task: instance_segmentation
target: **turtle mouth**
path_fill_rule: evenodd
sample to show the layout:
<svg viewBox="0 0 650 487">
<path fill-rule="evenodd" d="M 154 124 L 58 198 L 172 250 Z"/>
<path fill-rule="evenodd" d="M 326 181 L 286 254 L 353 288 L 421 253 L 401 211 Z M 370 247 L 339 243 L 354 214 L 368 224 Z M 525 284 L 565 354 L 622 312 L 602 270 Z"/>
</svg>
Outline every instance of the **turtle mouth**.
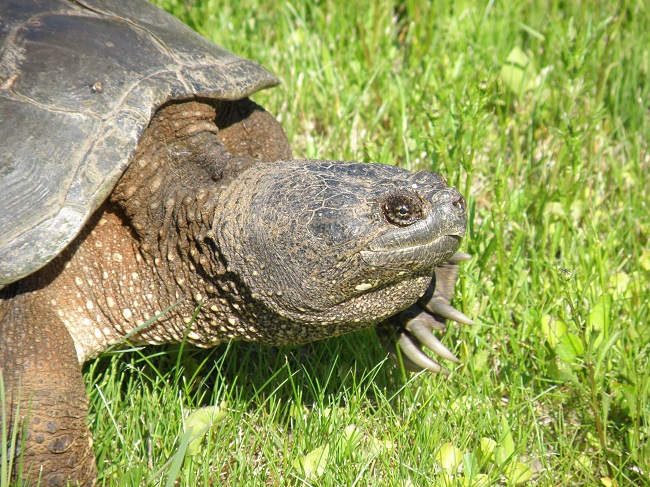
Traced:
<svg viewBox="0 0 650 487">
<path fill-rule="evenodd" d="M 362 259 L 369 265 L 375 267 L 389 267 L 394 268 L 409 267 L 415 264 L 423 268 L 432 268 L 449 259 L 456 251 L 460 246 L 462 235 L 452 234 L 450 235 L 443 235 L 433 239 L 432 241 L 420 244 L 391 248 L 377 248 L 361 251 Z"/>
</svg>

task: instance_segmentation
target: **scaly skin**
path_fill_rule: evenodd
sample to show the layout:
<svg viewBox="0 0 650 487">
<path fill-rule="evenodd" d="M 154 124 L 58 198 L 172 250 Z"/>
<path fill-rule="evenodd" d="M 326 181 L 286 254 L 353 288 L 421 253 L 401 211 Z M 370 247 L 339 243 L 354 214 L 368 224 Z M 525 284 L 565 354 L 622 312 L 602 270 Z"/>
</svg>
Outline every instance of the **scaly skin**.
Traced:
<svg viewBox="0 0 650 487">
<path fill-rule="evenodd" d="M 42 470 L 44 485 L 63 485 L 67 480 L 91 486 L 96 476 L 90 436 L 85 424 L 87 406 L 79 365 L 140 326 L 143 322 L 175 303 L 179 305 L 129 340 L 149 344 L 180 341 L 186 333 L 190 342 L 206 347 L 235 338 L 273 344 L 306 342 L 377 324 L 415 303 L 426 291 L 435 268 L 452 257 L 466 228 L 463 198 L 438 175 L 414 173 L 386 166 L 319 161 L 293 161 L 285 133 L 272 117 L 248 100 L 230 103 L 187 102 L 168 105 L 158 112 L 140 141 L 136 155 L 106 203 L 70 246 L 42 270 L 0 291 L 0 368 L 3 372 L 11 410 L 31 408 L 24 460 L 32 482 Z M 433 324 L 414 312 L 392 327 L 427 346 Z M 202 305 L 196 321 L 187 329 L 198 305 Z M 435 370 L 425 359 L 414 365 Z M 436 314 L 436 306 L 426 312 Z"/>
<path fill-rule="evenodd" d="M 33 299 L 43 287 L 49 284 L 47 276 L 43 275 L 22 281 L 2 293 L 2 299 L 11 300 L 8 305 L 0 302 L 0 335 L 2 342 L 0 349 L 0 369 L 3 373 L 10 414 L 7 424 L 12 425 L 18 412 L 21 418 L 29 418 L 24 450 L 20 452 L 25 460 L 25 471 L 34 482 L 42 475 L 42 486 L 63 485 L 68 478 L 85 485 L 92 485 L 96 476 L 96 470 L 91 435 L 86 425 L 87 403 L 83 381 L 73 342 L 61 320 L 49 306 L 37 306 Z"/>
</svg>

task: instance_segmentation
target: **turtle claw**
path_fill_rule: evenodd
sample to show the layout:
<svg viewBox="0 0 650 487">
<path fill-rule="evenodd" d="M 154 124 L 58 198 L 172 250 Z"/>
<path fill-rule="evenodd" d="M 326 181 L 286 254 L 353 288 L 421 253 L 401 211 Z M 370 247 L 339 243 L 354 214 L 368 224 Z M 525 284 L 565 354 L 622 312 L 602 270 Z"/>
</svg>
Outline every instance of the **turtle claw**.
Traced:
<svg viewBox="0 0 650 487">
<path fill-rule="evenodd" d="M 412 372 L 416 372 L 428 371 L 434 373 L 441 373 L 448 376 L 450 372 L 434 361 L 421 350 L 421 345 L 407 334 L 402 334 L 395 342 L 390 342 L 387 346 L 387 350 L 390 358 L 397 366 L 401 362 L 405 370 Z M 396 345 L 399 345 L 399 353 L 398 353 Z"/>
<path fill-rule="evenodd" d="M 469 254 L 464 253 L 460 252 L 457 252 L 450 258 L 448 262 L 454 264 L 462 262 L 468 261 L 473 257 Z"/>
<path fill-rule="evenodd" d="M 400 367 L 400 358 L 401 360 L 401 364 L 405 371 L 416 373 L 426 370 L 416 364 L 411 360 L 403 353 L 401 353 L 401 349 L 399 354 L 396 347 L 396 343 L 391 342 L 386 345 L 386 349 L 388 357 L 394 365 Z"/>
<path fill-rule="evenodd" d="M 458 363 L 459 359 L 446 347 L 432 334 L 430 329 L 425 325 L 419 322 L 409 323 L 406 328 L 420 343 L 442 358 L 453 362 Z"/>
<path fill-rule="evenodd" d="M 411 337 L 405 334 L 403 334 L 396 340 L 402 354 L 421 370 L 427 370 L 434 373 L 442 373 L 448 376 L 449 372 L 441 367 L 441 365 L 434 361 L 422 351 L 421 346 L 417 340 L 414 341 Z"/>
<path fill-rule="evenodd" d="M 469 325 L 473 325 L 476 323 L 461 312 L 457 310 L 452 306 L 443 302 L 435 300 L 433 300 L 428 303 L 427 302 L 425 306 L 427 310 L 433 313 L 441 316 L 447 319 L 463 324 Z"/>
<path fill-rule="evenodd" d="M 431 283 L 424 296 L 414 305 L 379 324 L 376 329 L 379 338 L 386 348 L 392 361 L 399 364 L 400 360 L 405 370 L 414 372 L 427 371 L 447 375 L 451 373 L 423 352 L 423 346 L 441 358 L 456 363 L 461 362 L 432 332 L 446 330 L 445 323 L 447 319 L 463 324 L 476 324 L 471 319 L 450 305 L 458 272 L 456 263 L 466 261 L 471 257 L 467 254 L 456 253 L 448 262 L 436 268 Z"/>
</svg>

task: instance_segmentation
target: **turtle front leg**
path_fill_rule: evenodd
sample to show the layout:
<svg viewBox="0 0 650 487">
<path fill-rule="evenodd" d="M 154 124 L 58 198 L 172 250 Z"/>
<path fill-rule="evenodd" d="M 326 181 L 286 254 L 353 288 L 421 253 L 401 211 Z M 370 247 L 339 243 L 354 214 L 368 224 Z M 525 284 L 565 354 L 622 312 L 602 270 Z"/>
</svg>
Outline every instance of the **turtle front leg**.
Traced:
<svg viewBox="0 0 650 487">
<path fill-rule="evenodd" d="M 436 337 L 432 332 L 445 330 L 447 319 L 463 324 L 475 324 L 472 320 L 451 306 L 450 302 L 453 296 L 458 273 L 458 263 L 471 259 L 469 255 L 457 252 L 448 262 L 437 267 L 427 290 L 422 298 L 418 302 L 394 316 L 380 323 L 376 328 L 376 332 L 381 342 L 387 350 L 391 359 L 396 363 L 400 355 L 405 369 L 414 372 L 425 370 L 448 375 L 449 371 L 433 360 L 423 352 L 422 348 L 426 347 L 440 357 L 453 362 L 459 361 Z"/>
<path fill-rule="evenodd" d="M 23 436 L 18 441 L 18 445 L 24 444 L 24 450 L 13 452 L 0 452 L 1 455 L 15 454 L 15 461 L 22 454 L 23 468 L 22 475 L 30 485 L 36 485 L 40 477 L 41 486 L 64 486 L 68 481 L 72 485 L 93 486 L 96 478 L 96 468 L 91 435 L 87 426 L 88 403 L 80 366 L 72 339 L 59 316 L 48 305 L 39 305 L 39 291 L 25 290 L 28 279 L 0 291 L 0 363 L 6 394 L 7 427 L 8 431 L 18 418 Z"/>
</svg>

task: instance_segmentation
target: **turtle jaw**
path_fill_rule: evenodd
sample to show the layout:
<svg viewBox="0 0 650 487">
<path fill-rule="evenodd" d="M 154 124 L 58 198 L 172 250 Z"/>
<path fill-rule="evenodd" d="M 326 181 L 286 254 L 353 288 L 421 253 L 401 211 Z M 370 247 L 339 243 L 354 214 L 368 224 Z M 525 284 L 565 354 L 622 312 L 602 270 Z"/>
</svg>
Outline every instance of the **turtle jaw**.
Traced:
<svg viewBox="0 0 650 487">
<path fill-rule="evenodd" d="M 411 267 L 414 265 L 425 268 L 433 268 L 451 258 L 460 246 L 462 237 L 458 235 L 443 235 L 428 243 L 396 249 L 376 250 L 366 250 L 361 252 L 362 258 L 366 264 L 375 267 L 394 268 Z"/>
</svg>

